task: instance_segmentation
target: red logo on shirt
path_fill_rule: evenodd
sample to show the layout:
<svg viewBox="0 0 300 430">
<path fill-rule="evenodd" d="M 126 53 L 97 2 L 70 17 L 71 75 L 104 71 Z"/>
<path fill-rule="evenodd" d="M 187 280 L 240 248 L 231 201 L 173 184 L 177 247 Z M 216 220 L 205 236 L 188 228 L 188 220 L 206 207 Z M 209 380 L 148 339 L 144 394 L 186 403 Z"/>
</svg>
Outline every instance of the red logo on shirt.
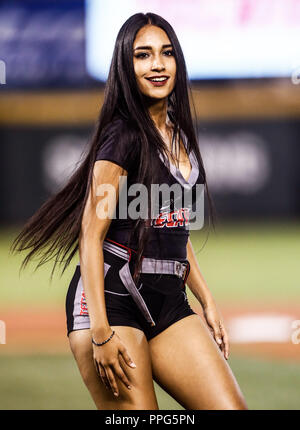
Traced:
<svg viewBox="0 0 300 430">
<path fill-rule="evenodd" d="M 153 220 L 152 221 L 152 226 L 157 228 L 168 227 L 177 227 L 182 226 L 189 225 L 189 208 L 180 208 L 180 209 L 173 211 L 166 211 L 162 212 Z"/>
<path fill-rule="evenodd" d="M 82 291 L 80 303 L 80 315 L 88 315 L 87 303 L 86 302 L 85 295 L 84 291 Z"/>
</svg>

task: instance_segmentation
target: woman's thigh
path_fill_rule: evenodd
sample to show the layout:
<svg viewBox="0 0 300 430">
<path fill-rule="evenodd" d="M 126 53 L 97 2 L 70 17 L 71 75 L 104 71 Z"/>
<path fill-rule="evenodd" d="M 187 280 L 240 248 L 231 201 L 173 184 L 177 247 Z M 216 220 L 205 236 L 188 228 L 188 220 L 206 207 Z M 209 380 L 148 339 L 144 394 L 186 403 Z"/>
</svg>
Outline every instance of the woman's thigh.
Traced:
<svg viewBox="0 0 300 430">
<path fill-rule="evenodd" d="M 69 335 L 70 346 L 82 377 L 98 409 L 107 410 L 113 409 L 120 410 L 138 409 L 142 410 L 147 409 L 153 410 L 158 409 L 157 400 L 155 394 L 152 376 L 151 361 L 150 353 L 148 343 L 143 332 L 137 328 L 125 326 L 111 326 L 120 337 L 124 344 L 129 355 L 137 367 L 133 369 L 128 366 L 120 355 L 121 365 L 128 378 L 131 383 L 131 390 L 128 389 L 119 378 L 115 375 L 116 382 L 119 390 L 119 396 L 115 397 L 110 389 L 106 389 L 102 381 L 96 372 L 93 360 L 93 352 L 90 329 L 85 329 L 72 331 Z"/>
<path fill-rule="evenodd" d="M 153 377 L 156 382 L 186 409 L 218 410 L 231 409 L 248 409 L 237 382 L 227 362 L 212 336 L 209 329 L 199 315 L 190 315 L 178 321 L 153 338 L 149 342 L 152 363 Z"/>
</svg>

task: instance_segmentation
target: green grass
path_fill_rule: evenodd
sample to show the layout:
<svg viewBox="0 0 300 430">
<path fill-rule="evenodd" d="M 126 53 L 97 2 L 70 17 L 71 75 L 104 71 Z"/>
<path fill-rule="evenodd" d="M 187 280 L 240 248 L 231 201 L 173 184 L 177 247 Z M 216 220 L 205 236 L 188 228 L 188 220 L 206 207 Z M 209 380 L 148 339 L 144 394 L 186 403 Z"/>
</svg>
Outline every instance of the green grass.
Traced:
<svg viewBox="0 0 300 430">
<path fill-rule="evenodd" d="M 203 249 L 197 253 L 198 262 L 204 277 L 213 295 L 217 302 L 227 302 L 231 304 L 243 302 L 284 303 L 288 304 L 300 299 L 299 276 L 300 232 L 300 223 L 258 222 L 254 223 L 226 224 L 218 227 L 216 234 L 212 231 Z M 0 303 L 9 306 L 15 304 L 28 304 L 41 306 L 45 305 L 62 304 L 78 258 L 74 259 L 61 279 L 57 272 L 51 285 L 49 281 L 52 263 L 44 265 L 34 273 L 37 261 L 29 265 L 19 279 L 19 268 L 22 260 L 26 254 L 16 255 L 8 254 L 9 247 L 18 230 L 1 230 L 0 251 L 0 261 L 6 261 L 1 270 Z M 191 239 L 196 252 L 203 246 L 206 236 L 206 232 L 191 231 Z M 189 297 L 192 301 L 194 297 L 188 290 Z"/>
<path fill-rule="evenodd" d="M 39 356 L 0 356 L 0 409 L 35 409 L 95 409 L 94 403 L 82 381 L 73 357 L 68 355 L 61 355 L 53 356 L 41 355 Z M 237 356 L 229 358 L 229 363 L 246 399 L 249 409 L 299 409 L 300 387 L 300 364 L 253 359 L 247 359 Z M 160 409 L 174 410 L 184 409 L 155 383 L 155 389 Z"/>
<path fill-rule="evenodd" d="M 36 355 L 32 356 L 0 356 L 0 410 L 7 409 L 96 409 L 91 397 L 82 380 L 75 362 L 72 356 L 64 355 L 51 356 L 43 355 Z M 156 391 L 162 409 L 183 409 L 179 404 L 172 399 L 159 387 L 155 384 Z"/>
<path fill-rule="evenodd" d="M 74 258 L 62 277 L 59 275 L 63 267 L 58 267 L 53 277 L 52 283 L 50 283 L 50 275 L 53 267 L 53 263 L 48 263 L 43 265 L 36 271 L 34 271 L 38 263 L 37 257 L 19 274 L 21 263 L 27 254 L 25 252 L 16 254 L 9 253 L 9 249 L 13 240 L 17 234 L 17 230 L 9 229 L 0 231 L 0 261 L 6 261 L 1 270 L 0 305 L 5 304 L 6 307 L 13 305 L 47 306 L 60 305 L 64 302 L 66 292 L 76 266 L 78 258 Z"/>
<path fill-rule="evenodd" d="M 263 360 L 256 358 L 249 359 L 233 356 L 228 360 L 244 395 L 249 409 L 256 410 L 260 409 L 281 410 L 287 410 L 300 409 L 300 363 L 298 362 Z"/>
</svg>

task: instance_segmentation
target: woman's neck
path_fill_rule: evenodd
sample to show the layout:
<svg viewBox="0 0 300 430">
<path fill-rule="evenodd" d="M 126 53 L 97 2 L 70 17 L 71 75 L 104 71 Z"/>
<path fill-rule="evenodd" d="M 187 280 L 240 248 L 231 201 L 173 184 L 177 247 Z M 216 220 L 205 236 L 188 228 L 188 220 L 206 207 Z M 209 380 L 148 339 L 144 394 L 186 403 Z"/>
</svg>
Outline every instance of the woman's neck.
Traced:
<svg viewBox="0 0 300 430">
<path fill-rule="evenodd" d="M 168 128 L 167 121 L 167 103 L 165 99 L 163 100 L 159 100 L 159 101 L 152 104 L 148 106 L 149 113 L 158 130 L 163 134 L 166 134 Z"/>
<path fill-rule="evenodd" d="M 171 159 L 175 160 L 179 157 L 180 151 L 179 146 L 181 142 L 176 142 L 175 148 L 173 148 L 173 152 L 171 146 L 172 142 L 173 132 L 173 125 L 167 113 L 167 105 L 166 100 L 161 100 L 156 103 L 149 106 L 149 113 L 157 128 L 160 133 L 162 138 L 164 141 L 168 151 Z"/>
</svg>

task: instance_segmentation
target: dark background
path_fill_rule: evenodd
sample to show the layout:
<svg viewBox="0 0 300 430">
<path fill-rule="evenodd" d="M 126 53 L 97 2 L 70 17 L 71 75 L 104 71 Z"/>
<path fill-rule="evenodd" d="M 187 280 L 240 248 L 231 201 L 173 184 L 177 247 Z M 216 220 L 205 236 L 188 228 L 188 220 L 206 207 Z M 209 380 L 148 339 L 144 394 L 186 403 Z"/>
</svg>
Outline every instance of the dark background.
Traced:
<svg viewBox="0 0 300 430">
<path fill-rule="evenodd" d="M 64 180 L 75 165 L 91 134 L 103 97 L 104 82 L 96 81 L 88 75 L 85 65 L 85 42 L 84 1 L 64 1 L 0 2 L 0 58 L 6 64 L 6 83 L 0 86 L 0 189 L 1 193 L 0 222 L 7 224 L 25 221 Z M 200 146 L 208 176 L 208 184 L 220 217 L 224 219 L 271 217 L 300 218 L 299 190 L 300 171 L 298 167 L 300 126 L 299 86 L 293 85 L 290 79 L 214 80 L 192 81 L 192 88 L 198 108 L 195 121 L 198 125 Z"/>
</svg>

